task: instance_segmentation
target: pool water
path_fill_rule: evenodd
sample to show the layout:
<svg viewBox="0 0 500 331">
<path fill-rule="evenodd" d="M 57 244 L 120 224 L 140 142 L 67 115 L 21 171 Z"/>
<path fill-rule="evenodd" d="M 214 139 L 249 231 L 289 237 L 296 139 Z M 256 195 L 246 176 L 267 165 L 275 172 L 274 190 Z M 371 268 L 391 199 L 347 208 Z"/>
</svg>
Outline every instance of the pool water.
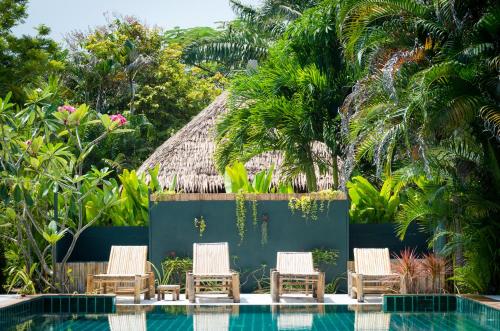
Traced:
<svg viewBox="0 0 500 331">
<path fill-rule="evenodd" d="M 131 312 L 120 312 L 112 314 L 64 314 L 60 315 L 48 314 L 38 314 L 13 322 L 0 324 L 0 330 L 70 330 L 74 331 L 87 330 L 137 331 L 148 330 L 184 330 L 205 331 L 246 330 L 381 330 L 498 330 L 499 321 L 469 314 L 455 312 L 385 313 L 380 311 L 380 307 L 371 307 L 370 311 L 353 311 L 347 306 L 236 306 L 229 305 L 225 306 L 166 306 L 142 307 L 143 311 L 135 311 L 136 307 L 130 308 Z"/>
</svg>

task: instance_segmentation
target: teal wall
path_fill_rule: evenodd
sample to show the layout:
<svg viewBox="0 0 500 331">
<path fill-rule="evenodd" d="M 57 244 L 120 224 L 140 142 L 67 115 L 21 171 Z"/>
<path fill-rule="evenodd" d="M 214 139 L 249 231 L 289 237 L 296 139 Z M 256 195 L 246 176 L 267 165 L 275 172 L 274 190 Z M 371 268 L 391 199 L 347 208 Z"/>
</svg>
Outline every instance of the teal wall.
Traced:
<svg viewBox="0 0 500 331">
<path fill-rule="evenodd" d="M 150 208 L 149 247 L 150 259 L 156 266 L 160 266 L 161 261 L 174 252 L 178 256 L 192 256 L 192 243 L 197 242 L 229 242 L 230 256 L 237 256 L 237 265 L 232 264 L 232 268 L 242 270 L 254 270 L 265 264 L 269 267 L 275 267 L 277 251 L 309 251 L 315 248 L 326 248 L 338 250 L 340 254 L 336 266 L 325 269 L 327 282 L 338 276 L 345 276 L 348 255 L 349 239 L 349 225 L 348 216 L 349 202 L 345 200 L 335 200 L 330 202 L 329 209 L 319 214 L 317 220 L 304 220 L 300 214 L 293 215 L 288 207 L 288 200 L 283 201 L 258 201 L 258 210 L 259 226 L 253 228 L 251 213 L 251 203 L 247 201 L 247 232 L 244 240 L 240 243 L 236 222 L 235 201 L 169 201 L 151 202 Z M 266 245 L 261 245 L 260 220 L 264 214 L 268 215 L 268 241 Z M 201 238 L 194 224 L 194 218 L 203 216 L 206 222 L 206 230 Z M 254 285 L 250 280 L 242 288 L 243 292 L 251 291 Z M 341 290 L 345 290 L 345 282 L 341 282 Z M 245 282 L 246 277 L 242 276 L 241 283 Z"/>
</svg>

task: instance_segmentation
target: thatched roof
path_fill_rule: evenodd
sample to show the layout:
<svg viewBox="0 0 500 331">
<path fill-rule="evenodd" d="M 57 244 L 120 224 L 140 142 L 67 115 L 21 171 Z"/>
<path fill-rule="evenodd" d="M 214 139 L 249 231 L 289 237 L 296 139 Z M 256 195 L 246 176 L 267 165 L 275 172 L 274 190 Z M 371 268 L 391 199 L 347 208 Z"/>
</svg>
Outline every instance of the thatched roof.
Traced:
<svg viewBox="0 0 500 331">
<path fill-rule="evenodd" d="M 224 179 L 215 169 L 213 158 L 215 148 L 213 133 L 216 122 L 218 116 L 226 111 L 227 92 L 224 92 L 174 135 L 162 144 L 139 168 L 139 173 L 145 173 L 147 169 L 154 168 L 158 163 L 160 166 L 158 178 L 160 183 L 164 188 L 169 186 L 175 175 L 177 176 L 176 190 L 188 193 L 213 193 L 224 192 Z M 278 185 L 280 178 L 280 165 L 282 161 L 282 154 L 278 152 L 268 152 L 255 157 L 245 164 L 250 177 L 261 170 L 269 169 L 271 165 L 275 165 L 273 184 Z M 320 175 L 318 171 L 318 187 L 321 191 L 332 187 L 331 174 Z M 314 153 L 325 159 L 332 159 L 324 144 L 317 142 L 313 147 Z M 306 188 L 305 176 L 301 175 L 294 179 L 293 184 L 296 190 L 303 192 Z"/>
</svg>

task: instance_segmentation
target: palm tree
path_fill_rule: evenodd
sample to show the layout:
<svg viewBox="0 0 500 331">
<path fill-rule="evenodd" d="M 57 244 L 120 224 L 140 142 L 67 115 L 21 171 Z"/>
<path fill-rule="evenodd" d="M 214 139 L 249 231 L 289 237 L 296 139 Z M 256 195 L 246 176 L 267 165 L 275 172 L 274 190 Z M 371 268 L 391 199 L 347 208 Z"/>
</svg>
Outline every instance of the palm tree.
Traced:
<svg viewBox="0 0 500 331">
<path fill-rule="evenodd" d="M 305 174 L 309 192 L 317 189 L 315 167 L 321 171 L 328 170 L 332 173 L 334 188 L 339 187 L 337 157 L 339 153 L 337 110 L 345 94 L 342 87 L 345 83 L 340 51 L 335 32 L 334 1 L 326 1 L 321 6 L 309 11 L 290 25 L 286 33 L 269 51 L 268 58 L 258 67 L 236 76 L 231 86 L 230 112 L 223 117 L 217 127 L 217 147 L 215 157 L 217 166 L 220 171 L 227 165 L 237 160 L 245 161 L 258 154 L 268 151 L 281 151 L 284 155 L 283 166 L 287 177 L 291 178 L 301 173 Z M 319 156 L 315 148 L 317 141 L 328 145 L 330 156 Z"/>
<path fill-rule="evenodd" d="M 237 20 L 222 24 L 223 31 L 220 35 L 199 40 L 188 46 L 185 50 L 184 58 L 188 63 L 198 65 L 208 61 L 214 61 L 222 65 L 226 72 L 239 69 L 245 68 L 250 61 L 260 61 L 266 58 L 269 47 L 283 34 L 291 22 L 300 17 L 305 10 L 314 6 L 319 2 L 315 0 L 266 0 L 258 7 L 249 6 L 238 0 L 229 0 L 233 10 L 238 17 Z"/>
<path fill-rule="evenodd" d="M 472 268 L 471 251 L 465 249 L 478 239 L 482 231 L 499 213 L 498 205 L 494 201 L 499 199 L 497 191 L 491 189 L 490 183 L 500 183 L 494 172 L 499 167 L 490 167 L 486 160 L 499 153 L 498 144 L 491 145 L 490 140 L 500 139 L 500 85 L 497 78 L 500 68 L 500 8 L 496 2 L 459 2 L 444 0 L 417 1 L 409 0 L 352 0 L 343 2 L 338 13 L 338 30 L 342 40 L 346 57 L 354 63 L 359 80 L 342 109 L 349 123 L 348 139 L 354 147 L 356 160 L 370 160 L 375 165 L 378 175 L 405 174 L 407 187 L 408 202 L 404 204 L 398 217 L 402 236 L 407 225 L 415 220 L 434 229 L 439 221 L 445 224 L 445 231 L 438 236 L 446 235 L 460 271 L 467 270 L 469 276 L 478 272 L 479 264 Z M 498 258 L 498 253 L 492 253 L 481 260 L 491 262 Z"/>
</svg>

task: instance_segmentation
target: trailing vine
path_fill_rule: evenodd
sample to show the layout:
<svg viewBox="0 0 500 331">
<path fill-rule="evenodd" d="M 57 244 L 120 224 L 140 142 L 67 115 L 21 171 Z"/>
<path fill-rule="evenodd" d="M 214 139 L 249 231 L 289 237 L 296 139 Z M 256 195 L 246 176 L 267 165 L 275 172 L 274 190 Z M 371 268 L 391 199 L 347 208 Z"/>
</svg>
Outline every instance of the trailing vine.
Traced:
<svg viewBox="0 0 500 331">
<path fill-rule="evenodd" d="M 240 242 L 242 242 L 244 238 L 246 230 L 246 212 L 245 197 L 243 193 L 240 192 L 236 194 L 236 224 L 238 231 L 238 233 L 240 238 Z"/>
<path fill-rule="evenodd" d="M 252 195 L 251 205 L 252 211 L 252 222 L 254 227 L 256 227 L 258 223 L 258 205 L 255 193 L 254 195 Z"/>
<path fill-rule="evenodd" d="M 288 206 L 292 213 L 299 212 L 301 213 L 302 218 L 306 219 L 317 220 L 318 218 L 318 211 L 322 213 L 329 210 L 331 201 L 339 198 L 344 196 L 344 193 L 340 191 L 328 190 L 312 193 L 308 195 L 304 195 L 298 198 L 293 196 L 289 201 Z M 326 202 L 326 208 L 324 207 Z"/>
<path fill-rule="evenodd" d="M 205 232 L 206 228 L 206 222 L 203 216 L 198 217 L 200 218 L 195 218 L 194 220 L 194 224 L 195 228 L 197 228 L 199 232 L 200 237 L 202 237 L 204 232 Z"/>
</svg>

